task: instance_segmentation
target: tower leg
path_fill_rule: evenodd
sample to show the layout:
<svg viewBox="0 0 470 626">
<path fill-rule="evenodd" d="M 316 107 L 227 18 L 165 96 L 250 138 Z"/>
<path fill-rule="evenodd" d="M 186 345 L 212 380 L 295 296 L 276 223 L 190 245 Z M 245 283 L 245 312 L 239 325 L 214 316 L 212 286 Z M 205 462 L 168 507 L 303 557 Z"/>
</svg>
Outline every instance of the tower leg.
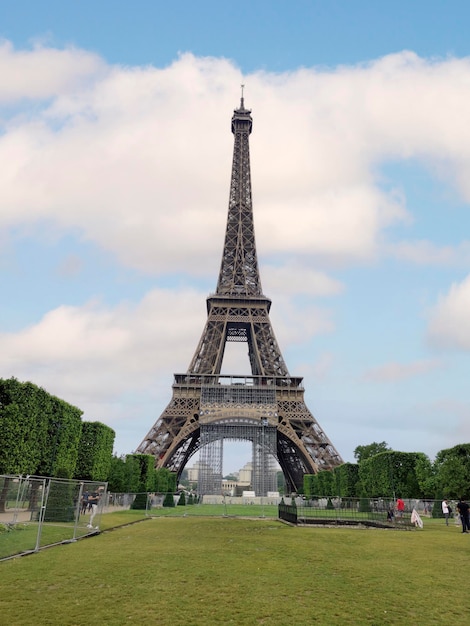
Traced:
<svg viewBox="0 0 470 626">
<path fill-rule="evenodd" d="M 223 439 L 219 437 L 215 431 L 210 427 L 201 427 L 201 440 L 200 459 L 198 481 L 198 491 L 201 496 L 209 494 L 214 495 L 222 495 L 223 451 Z"/>
<path fill-rule="evenodd" d="M 253 428 L 252 463 L 252 488 L 257 496 L 265 497 L 269 491 L 276 491 L 276 479 L 275 460 L 273 455 L 276 448 L 276 430 L 263 423 L 259 426 Z"/>
</svg>

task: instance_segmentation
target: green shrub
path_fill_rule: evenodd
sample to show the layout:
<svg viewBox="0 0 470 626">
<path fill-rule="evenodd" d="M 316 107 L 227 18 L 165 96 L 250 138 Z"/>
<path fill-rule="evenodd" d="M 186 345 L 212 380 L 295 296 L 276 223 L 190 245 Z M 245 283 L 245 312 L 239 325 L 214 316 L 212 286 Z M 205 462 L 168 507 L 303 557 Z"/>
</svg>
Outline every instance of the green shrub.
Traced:
<svg viewBox="0 0 470 626">
<path fill-rule="evenodd" d="M 173 495 L 172 493 L 167 493 L 165 496 L 163 503 L 163 507 L 174 507 L 175 505 Z"/>
<path fill-rule="evenodd" d="M 146 510 L 147 506 L 147 493 L 137 493 L 135 498 L 130 508 L 134 510 Z"/>
</svg>

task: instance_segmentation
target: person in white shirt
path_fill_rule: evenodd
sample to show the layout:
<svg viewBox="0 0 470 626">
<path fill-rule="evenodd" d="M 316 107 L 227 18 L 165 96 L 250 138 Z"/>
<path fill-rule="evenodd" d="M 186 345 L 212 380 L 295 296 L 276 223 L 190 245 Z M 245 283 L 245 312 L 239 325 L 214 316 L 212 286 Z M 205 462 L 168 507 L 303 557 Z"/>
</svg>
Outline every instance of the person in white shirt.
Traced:
<svg viewBox="0 0 470 626">
<path fill-rule="evenodd" d="M 442 511 L 444 515 L 445 519 L 445 522 L 448 527 L 449 524 L 449 518 L 451 511 L 451 509 L 446 498 L 442 502 Z"/>
<path fill-rule="evenodd" d="M 90 517 L 89 522 L 87 526 L 89 528 L 93 528 L 93 521 L 97 511 L 100 498 L 100 494 L 98 490 L 94 492 L 88 498 L 89 507 L 90 513 Z"/>
</svg>

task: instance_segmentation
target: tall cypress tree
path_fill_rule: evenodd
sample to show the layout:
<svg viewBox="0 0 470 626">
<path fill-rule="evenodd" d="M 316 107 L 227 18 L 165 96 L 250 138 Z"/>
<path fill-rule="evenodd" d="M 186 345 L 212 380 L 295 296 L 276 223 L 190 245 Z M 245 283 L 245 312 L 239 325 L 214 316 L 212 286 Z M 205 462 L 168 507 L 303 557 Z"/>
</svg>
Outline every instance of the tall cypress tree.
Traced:
<svg viewBox="0 0 470 626">
<path fill-rule="evenodd" d="M 106 425 L 99 422 L 87 422 L 83 422 L 80 440 L 78 450 L 78 458 L 75 473 L 75 477 L 80 479 L 96 481 L 107 481 L 110 474 L 113 447 L 115 436 L 115 431 Z"/>
</svg>

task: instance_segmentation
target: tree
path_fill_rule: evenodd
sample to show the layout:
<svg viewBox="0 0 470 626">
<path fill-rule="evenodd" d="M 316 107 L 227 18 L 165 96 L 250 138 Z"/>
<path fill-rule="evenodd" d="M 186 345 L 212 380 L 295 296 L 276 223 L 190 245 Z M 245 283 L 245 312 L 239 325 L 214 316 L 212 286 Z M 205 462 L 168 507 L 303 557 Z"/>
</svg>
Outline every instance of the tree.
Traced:
<svg viewBox="0 0 470 626">
<path fill-rule="evenodd" d="M 155 482 L 154 491 L 161 493 L 166 493 L 170 492 L 173 493 L 176 489 L 176 474 L 172 472 L 166 468 L 160 468 L 155 471 Z"/>
<path fill-rule="evenodd" d="M 358 463 L 360 463 L 365 460 L 373 456 L 382 452 L 390 451 L 391 449 L 385 441 L 379 443 L 375 442 L 367 445 L 360 445 L 356 447 L 353 454 Z"/>
<path fill-rule="evenodd" d="M 435 496 L 437 484 L 436 483 L 436 473 L 434 464 L 430 460 L 424 453 L 419 453 L 415 466 L 415 471 L 420 490 L 425 498 L 434 498 Z"/>
<path fill-rule="evenodd" d="M 118 457 L 113 455 L 111 459 L 109 476 L 108 479 L 108 488 L 110 492 L 123 493 L 127 491 L 127 478 L 125 457 L 122 456 Z"/>
<path fill-rule="evenodd" d="M 286 489 L 284 473 L 282 471 L 278 471 L 277 474 L 277 487 L 278 491 L 280 494 L 284 494 Z"/>
<path fill-rule="evenodd" d="M 226 480 L 229 481 L 235 481 L 235 483 L 238 479 L 238 478 L 235 474 L 231 473 L 223 477 L 225 481 Z"/>
<path fill-rule="evenodd" d="M 341 497 L 355 497 L 359 495 L 358 489 L 359 475 L 359 467 L 357 464 L 345 463 L 333 469 L 336 477 L 337 494 Z"/>
<path fill-rule="evenodd" d="M 137 493 L 139 490 L 141 471 L 140 465 L 136 459 L 135 455 L 126 455 L 125 462 L 125 486 L 124 491 L 131 493 Z"/>
<path fill-rule="evenodd" d="M 115 436 L 115 431 L 108 426 L 99 422 L 83 422 L 82 429 L 79 445 L 77 465 L 75 472 L 75 478 L 97 481 L 107 481 L 110 473 L 112 454 Z"/>
<path fill-rule="evenodd" d="M 74 503 L 74 487 L 73 483 L 67 480 L 60 481 L 52 480 L 50 483 L 46 507 L 44 517 L 44 521 L 49 522 L 70 522 L 74 520 L 76 512 L 76 506 Z M 68 476 L 64 476 L 60 478 L 68 478 Z"/>
<path fill-rule="evenodd" d="M 336 495 L 336 483 L 335 476 L 332 470 L 324 470 L 317 473 L 318 485 L 318 495 L 323 496 L 327 496 Z"/>
<path fill-rule="evenodd" d="M 303 481 L 303 491 L 305 496 L 309 499 L 318 494 L 318 484 L 317 475 L 313 474 L 304 474 Z"/>
<path fill-rule="evenodd" d="M 155 471 L 154 467 L 155 459 L 152 455 L 144 454 L 134 454 L 126 456 L 126 462 L 132 463 L 133 467 L 133 482 L 131 492 L 151 492 L 155 491 Z"/>
<path fill-rule="evenodd" d="M 76 468 L 79 444 L 82 430 L 82 423 L 81 419 L 82 411 L 78 408 L 54 396 L 48 394 L 40 389 L 38 396 L 41 400 L 41 405 L 47 420 L 47 428 L 46 435 L 39 443 L 41 451 L 41 460 L 36 473 L 42 476 L 50 476 L 68 478 L 72 478 Z"/>
<path fill-rule="evenodd" d="M 24 383 L 13 378 L 6 380 L 0 379 L 0 473 L 71 477 L 75 469 L 78 453 L 78 446 L 82 425 L 81 419 L 82 411 L 29 382 Z"/>
<path fill-rule="evenodd" d="M 362 495 L 367 497 L 398 496 L 405 498 L 422 498 L 422 494 L 416 473 L 416 462 L 422 457 L 424 453 L 412 453 L 392 451 L 388 451 L 373 456 L 359 463 L 359 476 L 361 483 Z"/>
<path fill-rule="evenodd" d="M 36 474 L 40 463 L 42 450 L 41 441 L 46 438 L 47 426 L 47 419 L 39 409 L 37 399 L 39 388 L 31 383 L 22 383 L 12 378 L 7 380 L 0 379 L 0 474 Z"/>
<path fill-rule="evenodd" d="M 145 493 L 141 492 L 137 493 L 132 504 L 130 508 L 133 510 L 145 510 L 147 509 L 148 499 L 148 494 L 144 492 Z"/>
<path fill-rule="evenodd" d="M 24 402 L 25 387 L 14 378 L 7 380 L 0 380 L 0 474 L 34 474 L 40 459 L 40 448 L 38 444 L 40 427 L 45 428 L 45 420 L 40 423 L 34 402 Z M 0 495 L 0 512 L 4 512 L 7 502 L 11 479 L 7 478 L 3 481 L 3 485 Z"/>
<path fill-rule="evenodd" d="M 163 507 L 173 507 L 175 506 L 173 494 L 171 493 L 167 493 L 165 496 L 163 503 Z"/>
<path fill-rule="evenodd" d="M 54 415 L 52 423 L 56 446 L 52 468 L 52 476 L 61 476 L 72 478 L 74 474 L 77 462 L 80 439 L 83 425 L 81 419 L 82 411 L 58 398 L 53 397 Z"/>
<path fill-rule="evenodd" d="M 469 481 L 470 471 L 470 444 L 460 444 L 452 448 L 442 450 L 437 454 L 435 462 L 436 480 L 437 487 L 441 490 L 445 497 L 461 498 L 459 497 L 468 498 L 470 495 L 470 485 Z"/>
</svg>

